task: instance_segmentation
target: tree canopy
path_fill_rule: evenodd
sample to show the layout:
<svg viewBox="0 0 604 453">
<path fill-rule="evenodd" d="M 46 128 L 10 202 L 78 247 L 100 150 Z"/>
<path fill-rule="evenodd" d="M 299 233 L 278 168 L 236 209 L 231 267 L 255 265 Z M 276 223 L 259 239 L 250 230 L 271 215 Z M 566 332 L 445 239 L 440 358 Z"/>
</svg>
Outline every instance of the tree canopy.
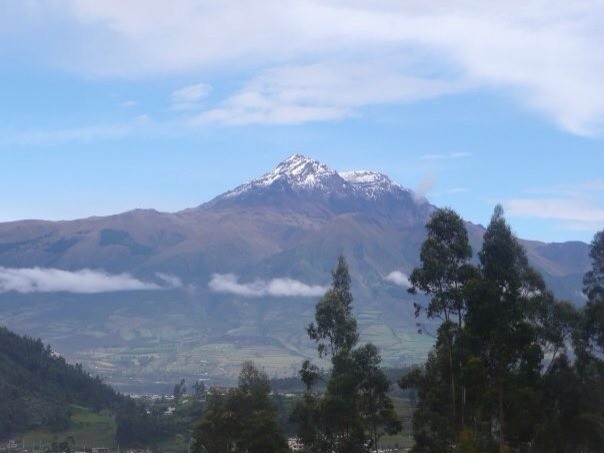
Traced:
<svg viewBox="0 0 604 453">
<path fill-rule="evenodd" d="M 463 224 L 458 216 L 449 209 L 436 210 L 427 225 L 427 236 L 420 253 L 421 265 L 411 273 L 412 292 L 419 290 L 432 297 L 425 314 L 441 320 L 435 345 L 424 367 L 415 369 L 399 382 L 402 388 L 417 388 L 419 399 L 413 422 L 416 452 L 469 451 L 499 452 L 510 451 L 598 451 L 604 443 L 604 382 L 601 355 L 602 326 L 603 234 L 598 232 L 592 244 L 593 269 L 585 275 L 585 291 L 588 301 L 584 309 L 578 310 L 568 303 L 556 300 L 539 275 L 529 266 L 526 254 L 505 220 L 502 208 L 498 205 L 485 232 L 477 266 L 469 265 L 470 255 Z"/>
<path fill-rule="evenodd" d="M 250 361 L 245 361 L 242 366 L 239 377 L 239 384 L 237 388 L 230 389 L 223 394 L 218 388 L 212 387 L 206 397 L 206 406 L 202 418 L 194 431 L 194 451 L 208 453 L 223 453 L 234 452 L 259 453 L 272 452 L 276 453 L 289 451 L 286 441 L 277 424 L 275 407 L 269 397 L 270 387 L 267 375 L 261 371 Z"/>
<path fill-rule="evenodd" d="M 364 452 L 376 447 L 380 436 L 385 433 L 395 433 L 401 430 L 401 425 L 397 418 L 391 401 L 387 396 L 390 384 L 384 372 L 380 367 L 381 359 L 377 347 L 371 344 L 357 346 L 358 340 L 357 322 L 352 313 L 353 297 L 350 290 L 350 275 L 344 257 L 340 256 L 336 267 L 332 273 L 332 285 L 316 305 L 315 320 L 307 329 L 310 338 L 316 342 L 319 357 L 330 357 L 332 366 L 325 390 L 322 394 L 313 393 L 313 388 L 320 376 L 318 368 L 306 361 L 300 371 L 301 378 L 307 385 L 307 392 L 295 408 L 291 417 L 298 427 L 298 436 L 308 452 L 338 452 L 347 453 Z"/>
<path fill-rule="evenodd" d="M 80 364 L 72 365 L 68 363 L 48 346 L 43 345 L 42 340 L 16 334 L 0 326 L 0 439 L 7 437 L 13 433 L 37 427 L 45 427 L 55 429 L 66 429 L 70 422 L 70 404 L 76 404 L 94 411 L 105 409 L 116 410 L 126 399 L 96 377 L 91 377 Z"/>
</svg>

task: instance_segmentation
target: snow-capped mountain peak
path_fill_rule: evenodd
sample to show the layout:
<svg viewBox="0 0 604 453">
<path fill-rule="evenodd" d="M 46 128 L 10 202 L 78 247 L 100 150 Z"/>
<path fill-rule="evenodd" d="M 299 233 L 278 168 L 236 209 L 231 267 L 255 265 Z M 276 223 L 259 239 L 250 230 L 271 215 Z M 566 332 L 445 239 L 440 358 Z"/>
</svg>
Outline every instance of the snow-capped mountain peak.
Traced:
<svg viewBox="0 0 604 453">
<path fill-rule="evenodd" d="M 276 184 L 285 185 L 295 192 L 317 191 L 328 192 L 335 190 L 341 190 L 347 184 L 338 173 L 332 170 L 322 163 L 301 154 L 294 154 L 278 164 L 274 171 L 264 174 L 264 175 L 225 194 L 225 198 L 230 198 L 247 193 L 254 190 L 259 190 L 270 187 Z"/>
<path fill-rule="evenodd" d="M 399 195 L 403 192 L 409 193 L 410 191 L 397 184 L 384 174 L 365 170 L 338 173 L 322 163 L 301 154 L 294 154 L 278 164 L 274 170 L 248 183 L 244 184 L 218 198 L 230 198 L 274 187 L 282 190 L 284 186 L 296 193 L 318 193 L 326 197 L 336 194 L 365 199 L 375 199 L 385 194 Z"/>
<path fill-rule="evenodd" d="M 321 183 L 321 180 L 333 178 L 337 173 L 329 168 L 324 164 L 300 154 L 294 154 L 279 164 L 274 171 L 266 174 L 257 181 L 262 181 L 268 184 L 272 183 L 276 179 L 284 178 L 292 182 L 295 186 L 312 188 Z"/>
</svg>

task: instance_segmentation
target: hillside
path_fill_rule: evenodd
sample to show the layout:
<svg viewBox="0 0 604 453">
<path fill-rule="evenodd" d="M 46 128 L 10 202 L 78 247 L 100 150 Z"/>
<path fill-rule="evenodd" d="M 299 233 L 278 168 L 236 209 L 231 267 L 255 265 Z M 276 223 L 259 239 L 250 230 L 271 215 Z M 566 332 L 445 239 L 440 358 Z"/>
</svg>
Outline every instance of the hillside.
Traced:
<svg viewBox="0 0 604 453">
<path fill-rule="evenodd" d="M 110 387 L 97 378 L 93 378 L 78 365 L 70 365 L 61 357 L 55 354 L 49 346 L 45 347 L 41 340 L 17 335 L 0 326 L 0 404 L 0 440 L 13 433 L 42 427 L 54 430 L 62 430 L 70 426 L 70 405 L 77 405 L 96 412 L 102 409 L 116 409 L 124 399 Z"/>
<path fill-rule="evenodd" d="M 140 209 L 116 215 L 60 222 L 30 220 L 0 224 L 0 321 L 16 331 L 42 337 L 69 358 L 106 377 L 124 389 L 152 381 L 173 383 L 183 377 L 234 377 L 242 360 L 252 357 L 272 374 L 288 375 L 296 371 L 303 359 L 312 356 L 312 348 L 305 334 L 305 326 L 310 322 L 317 297 L 321 295 L 339 254 L 345 254 L 352 274 L 355 309 L 363 340 L 378 343 L 389 366 L 423 361 L 433 339 L 417 334 L 411 298 L 405 291 L 405 278 L 419 261 L 418 250 L 425 236 L 424 225 L 435 206 L 382 174 L 369 171 L 338 172 L 306 156 L 294 155 L 279 164 L 274 170 L 194 208 L 172 214 Z M 529 258 L 559 297 L 582 303 L 580 292 L 582 276 L 589 265 L 587 244 L 576 242 L 553 244 L 523 241 Z M 479 249 L 484 228 L 467 222 L 473 248 Z"/>
</svg>

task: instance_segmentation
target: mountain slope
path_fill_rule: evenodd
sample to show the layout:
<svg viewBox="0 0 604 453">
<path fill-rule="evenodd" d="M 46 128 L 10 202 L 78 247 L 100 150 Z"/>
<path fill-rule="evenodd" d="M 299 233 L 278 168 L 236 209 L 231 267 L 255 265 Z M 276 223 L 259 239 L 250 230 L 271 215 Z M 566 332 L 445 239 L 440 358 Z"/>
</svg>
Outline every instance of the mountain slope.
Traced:
<svg viewBox="0 0 604 453">
<path fill-rule="evenodd" d="M 66 363 L 63 358 L 55 355 L 49 347 L 45 347 L 40 340 L 19 336 L 0 326 L 0 403 L 0 439 L 4 439 L 12 433 L 36 427 L 46 427 L 54 429 L 65 429 L 69 423 L 69 405 L 75 404 L 97 411 L 104 408 L 116 409 L 123 398 L 107 385 L 85 373 L 79 365 L 73 366 Z"/>
<path fill-rule="evenodd" d="M 388 363 L 395 364 L 422 361 L 432 339 L 417 335 L 410 296 L 392 280 L 392 271 L 408 274 L 419 261 L 418 250 L 425 236 L 424 224 L 435 207 L 382 174 L 369 171 L 337 172 L 305 156 L 293 155 L 278 165 L 273 171 L 197 207 L 172 214 L 140 209 L 109 217 L 96 217 L 66 222 L 23 221 L 0 224 L 0 266 L 7 268 L 47 267 L 73 271 L 89 268 L 112 274 L 127 272 L 149 290 L 76 294 L 68 292 L 40 292 L 34 284 L 28 294 L 9 291 L 6 269 L 0 271 L 0 320 L 20 332 L 38 335 L 57 346 L 66 355 L 124 384 L 133 379 L 164 379 L 174 383 L 180 375 L 234 375 L 242 359 L 253 356 L 271 372 L 287 374 L 296 370 L 302 358 L 313 353 L 304 328 L 311 321 L 319 286 L 329 284 L 330 271 L 340 253 L 345 255 L 351 268 L 356 311 L 363 337 L 379 344 Z M 524 241 L 529 257 L 559 296 L 580 302 L 580 279 L 589 265 L 587 243 L 548 244 Z M 467 223 L 474 250 L 479 248 L 484 228 Z M 269 291 L 270 284 L 279 285 L 279 291 Z"/>
</svg>

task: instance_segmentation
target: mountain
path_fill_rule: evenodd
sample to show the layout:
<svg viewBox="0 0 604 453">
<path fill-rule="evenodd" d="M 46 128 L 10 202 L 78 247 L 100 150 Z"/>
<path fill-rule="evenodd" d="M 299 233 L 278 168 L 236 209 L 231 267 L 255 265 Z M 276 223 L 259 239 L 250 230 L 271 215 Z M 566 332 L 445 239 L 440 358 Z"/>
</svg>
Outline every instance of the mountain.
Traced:
<svg viewBox="0 0 604 453">
<path fill-rule="evenodd" d="M 417 334 L 411 299 L 401 284 L 419 260 L 418 251 L 425 236 L 425 222 L 436 207 L 383 174 L 369 171 L 338 172 L 306 156 L 294 155 L 281 162 L 275 170 L 199 206 L 175 213 L 163 213 L 152 210 L 136 210 L 117 215 L 60 222 L 30 220 L 0 224 L 0 322 L 15 330 L 44 338 L 67 356 L 104 375 L 125 390 L 130 383 L 155 380 L 176 382 L 182 376 L 234 376 L 243 360 L 251 357 L 273 374 L 292 374 L 306 356 L 314 356 L 313 346 L 306 337 L 305 326 L 312 320 L 315 302 L 330 280 L 330 272 L 340 253 L 347 257 L 353 281 L 354 303 L 363 339 L 377 342 L 387 363 L 394 365 L 422 361 L 431 344 L 431 337 Z M 523 241 L 532 264 L 539 269 L 558 296 L 581 303 L 581 279 L 589 264 L 587 244 L 576 242 L 557 244 Z M 485 228 L 467 223 L 472 245 L 478 251 Z"/>
</svg>

